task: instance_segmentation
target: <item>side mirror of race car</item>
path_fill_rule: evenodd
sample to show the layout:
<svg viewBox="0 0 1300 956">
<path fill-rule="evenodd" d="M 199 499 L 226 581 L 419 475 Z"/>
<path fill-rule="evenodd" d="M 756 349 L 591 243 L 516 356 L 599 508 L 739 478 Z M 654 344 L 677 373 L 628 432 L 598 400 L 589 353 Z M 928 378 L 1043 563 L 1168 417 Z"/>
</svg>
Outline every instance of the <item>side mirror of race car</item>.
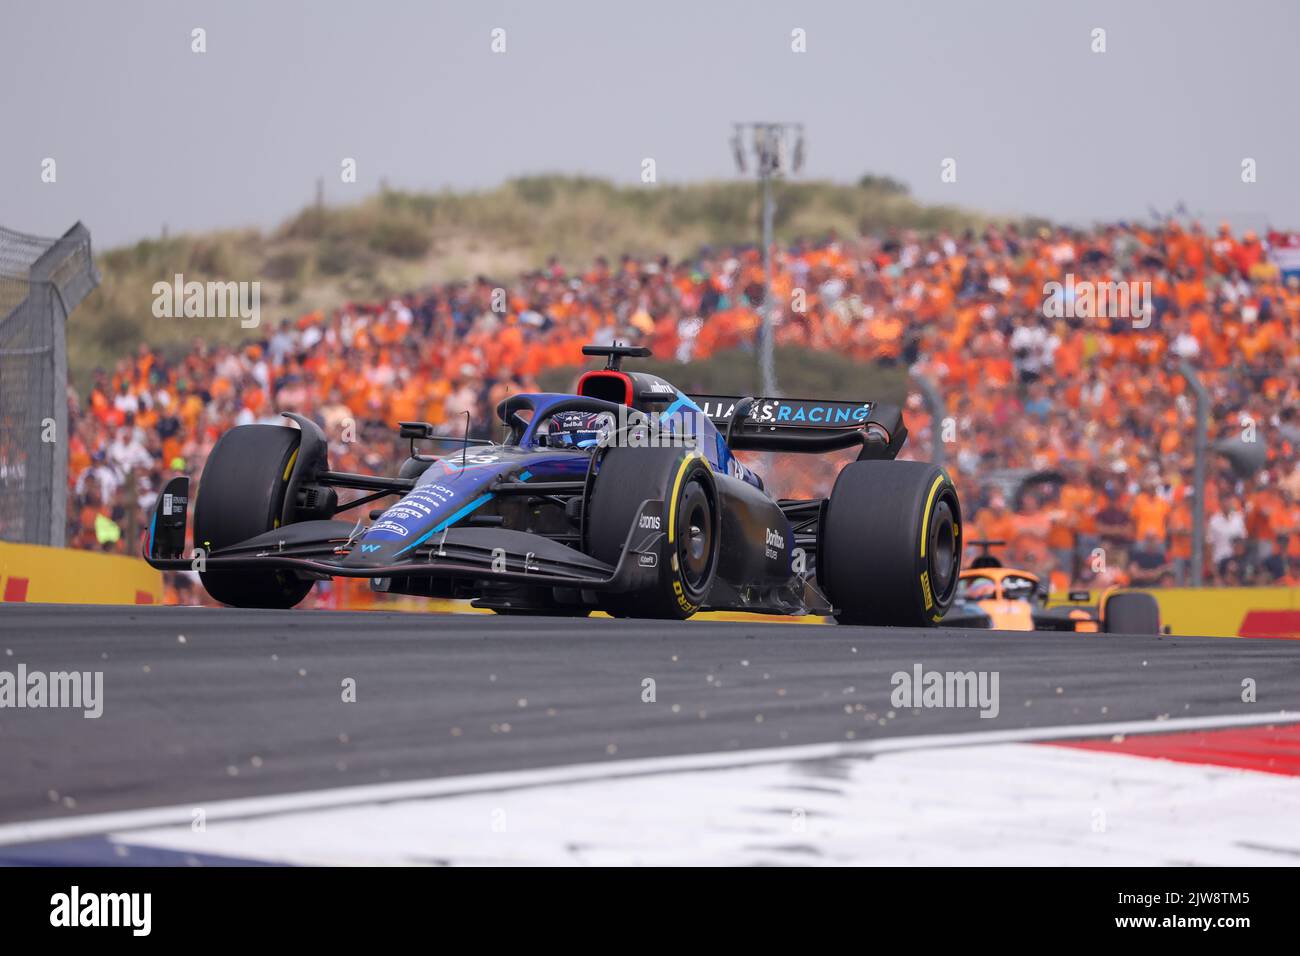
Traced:
<svg viewBox="0 0 1300 956">
<path fill-rule="evenodd" d="M 399 436 L 404 439 L 419 440 L 427 440 L 435 437 L 434 427 L 430 423 L 404 421 L 399 423 Z"/>
</svg>

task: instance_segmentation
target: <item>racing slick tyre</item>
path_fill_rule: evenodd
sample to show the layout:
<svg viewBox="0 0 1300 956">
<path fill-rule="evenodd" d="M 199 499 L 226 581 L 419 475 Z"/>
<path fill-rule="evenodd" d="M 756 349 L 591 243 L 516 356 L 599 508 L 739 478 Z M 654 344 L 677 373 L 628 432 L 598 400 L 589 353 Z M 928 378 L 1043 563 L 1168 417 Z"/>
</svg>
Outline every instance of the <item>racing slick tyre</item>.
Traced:
<svg viewBox="0 0 1300 956">
<path fill-rule="evenodd" d="M 254 424 L 234 427 L 217 440 L 205 463 L 194 513 L 194 545 L 209 553 L 278 527 L 289 475 L 300 444 L 299 429 L 272 425 Z M 302 580 L 288 570 L 250 571 L 211 570 L 199 572 L 202 583 L 210 596 L 228 606 L 247 608 L 290 608 L 298 604 L 312 588 L 312 580 Z"/>
<path fill-rule="evenodd" d="M 1155 598 L 1149 594 L 1138 592 L 1122 592 L 1109 595 L 1103 600 L 1100 611 L 1102 630 L 1107 633 L 1128 634 L 1158 634 L 1160 630 L 1159 606 Z"/>
<path fill-rule="evenodd" d="M 619 563 L 629 531 L 645 499 L 664 501 L 655 565 L 653 586 L 629 593 L 599 593 L 600 608 L 615 617 L 687 619 L 706 602 L 717 569 L 721 526 L 718 494 L 709 465 L 699 454 L 683 448 L 614 447 L 604 450 L 592 464 L 593 478 L 585 519 L 587 553 L 614 566 Z"/>
<path fill-rule="evenodd" d="M 817 581 L 835 608 L 838 623 L 920 627 L 936 625 L 950 606 L 957 588 L 960 565 L 960 508 L 955 488 L 944 469 L 928 462 L 855 461 L 842 468 L 826 506 L 819 538 Z"/>
</svg>

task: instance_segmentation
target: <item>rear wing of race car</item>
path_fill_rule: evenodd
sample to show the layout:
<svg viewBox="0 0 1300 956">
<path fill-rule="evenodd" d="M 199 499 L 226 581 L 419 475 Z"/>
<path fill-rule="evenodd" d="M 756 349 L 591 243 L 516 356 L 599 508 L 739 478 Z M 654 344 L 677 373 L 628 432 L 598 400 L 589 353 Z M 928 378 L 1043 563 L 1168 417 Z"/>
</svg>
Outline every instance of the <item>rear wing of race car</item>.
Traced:
<svg viewBox="0 0 1300 956">
<path fill-rule="evenodd" d="M 816 453 L 860 446 L 859 460 L 894 459 L 901 450 L 908 436 L 899 407 L 882 403 L 808 399 L 688 395 L 689 399 L 718 427 L 732 450 L 749 450 Z"/>
</svg>

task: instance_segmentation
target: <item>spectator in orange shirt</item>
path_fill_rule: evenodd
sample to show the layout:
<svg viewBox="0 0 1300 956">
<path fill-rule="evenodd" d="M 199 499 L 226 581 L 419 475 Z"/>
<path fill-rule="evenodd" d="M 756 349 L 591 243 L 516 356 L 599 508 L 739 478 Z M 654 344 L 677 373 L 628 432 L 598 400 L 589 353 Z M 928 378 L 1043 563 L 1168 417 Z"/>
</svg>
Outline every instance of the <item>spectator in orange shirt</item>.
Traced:
<svg viewBox="0 0 1300 956">
<path fill-rule="evenodd" d="M 1170 510 L 1170 502 L 1159 494 L 1157 481 L 1149 480 L 1144 483 L 1143 491 L 1134 497 L 1131 512 L 1134 528 L 1134 536 L 1138 539 L 1153 538 L 1163 542 L 1167 535 L 1167 521 Z"/>
</svg>

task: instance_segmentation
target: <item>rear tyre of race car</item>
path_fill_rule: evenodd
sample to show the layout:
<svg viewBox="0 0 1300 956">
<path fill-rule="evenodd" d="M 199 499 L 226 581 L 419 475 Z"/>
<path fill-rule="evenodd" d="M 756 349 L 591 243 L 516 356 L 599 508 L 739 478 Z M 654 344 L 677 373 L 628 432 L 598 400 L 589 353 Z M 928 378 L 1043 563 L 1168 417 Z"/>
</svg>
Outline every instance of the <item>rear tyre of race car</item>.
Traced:
<svg viewBox="0 0 1300 956">
<path fill-rule="evenodd" d="M 1160 619 L 1158 602 L 1152 595 L 1140 592 L 1121 592 L 1108 595 L 1101 605 L 1101 616 L 1102 630 L 1107 633 L 1143 635 L 1148 634 L 1158 634 L 1160 630 Z"/>
<path fill-rule="evenodd" d="M 593 464 L 593 479 L 585 520 L 587 552 L 600 560 L 617 566 L 631 528 L 645 499 L 663 500 L 653 586 L 635 592 L 598 594 L 600 608 L 613 616 L 668 619 L 687 619 L 706 602 L 717 568 L 721 526 L 717 491 L 708 463 L 698 454 L 683 448 L 614 447 L 601 451 Z"/>
<path fill-rule="evenodd" d="M 281 426 L 256 424 L 233 427 L 220 438 L 209 455 L 203 471 L 194 512 L 194 544 L 208 553 L 279 527 L 288 480 L 300 444 L 300 430 Z M 206 570 L 199 575 L 208 594 L 225 605 L 244 608 L 290 608 L 298 604 L 312 588 L 313 581 L 300 579 L 288 570 L 231 571 L 227 570 Z"/>
<path fill-rule="evenodd" d="M 951 605 L 957 587 L 960 564 L 960 507 L 954 486 L 944 469 L 929 463 L 880 460 L 848 463 L 840 472 L 827 505 L 819 535 L 817 579 L 835 609 L 838 623 L 917 627 L 936 625 Z"/>
</svg>

